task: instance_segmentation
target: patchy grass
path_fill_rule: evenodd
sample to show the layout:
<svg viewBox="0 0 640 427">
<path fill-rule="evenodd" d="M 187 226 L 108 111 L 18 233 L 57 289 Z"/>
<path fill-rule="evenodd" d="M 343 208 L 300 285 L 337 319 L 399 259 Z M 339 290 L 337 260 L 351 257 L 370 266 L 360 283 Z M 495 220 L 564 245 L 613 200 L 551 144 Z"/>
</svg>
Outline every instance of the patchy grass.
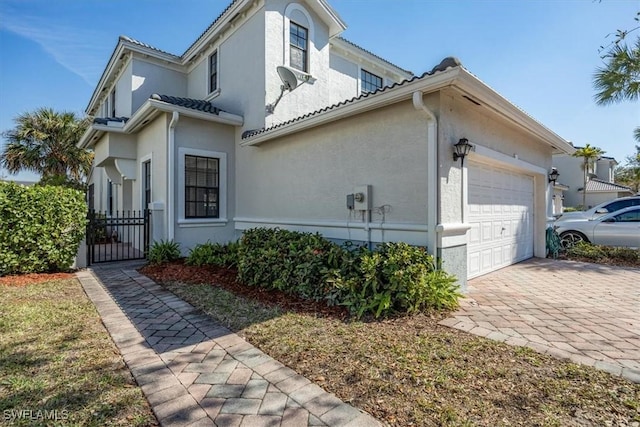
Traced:
<svg viewBox="0 0 640 427">
<path fill-rule="evenodd" d="M 68 279 L 26 284 L 18 286 L 0 286 L 0 417 L 0 424 L 7 422 L 12 425 L 150 426 L 158 424 L 141 391 L 135 384 L 95 310 L 76 279 Z"/>
<path fill-rule="evenodd" d="M 234 330 L 271 356 L 291 367 L 342 399 L 368 412 L 392 426 L 460 426 L 537 425 L 541 426 L 594 425 L 628 426 L 640 421 L 640 386 L 598 370 L 555 359 L 525 348 L 513 347 L 437 325 L 443 314 L 420 315 L 373 322 L 354 322 L 332 314 L 297 310 L 299 304 L 274 306 L 268 293 L 243 292 L 246 296 L 236 296 L 239 283 L 220 283 L 226 290 L 209 284 L 201 273 L 196 284 L 181 284 L 173 274 L 173 281 L 164 284 L 167 288 Z M 153 276 L 161 281 L 161 273 L 157 269 Z"/>
</svg>

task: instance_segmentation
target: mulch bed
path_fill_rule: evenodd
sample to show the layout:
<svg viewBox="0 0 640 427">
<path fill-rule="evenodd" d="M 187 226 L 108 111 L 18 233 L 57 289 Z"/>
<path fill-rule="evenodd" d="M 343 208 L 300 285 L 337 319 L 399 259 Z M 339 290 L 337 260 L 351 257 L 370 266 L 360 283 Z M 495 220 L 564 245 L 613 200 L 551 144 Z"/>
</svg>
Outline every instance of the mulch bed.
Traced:
<svg viewBox="0 0 640 427">
<path fill-rule="evenodd" d="M 257 301 L 267 306 L 276 306 L 286 311 L 345 319 L 349 316 L 347 310 L 343 307 L 330 307 L 323 301 L 312 301 L 299 298 L 281 291 L 248 286 L 237 281 L 237 270 L 233 269 L 211 266 L 194 266 L 186 265 L 183 260 L 173 262 L 156 266 L 148 265 L 143 267 L 138 271 L 159 283 L 173 281 L 190 284 L 208 284 L 219 287 L 246 298 Z"/>
<path fill-rule="evenodd" d="M 0 286 L 24 286 L 58 280 L 66 280 L 74 277 L 74 273 L 29 273 L 31 274 L 12 275 L 0 277 Z"/>
</svg>

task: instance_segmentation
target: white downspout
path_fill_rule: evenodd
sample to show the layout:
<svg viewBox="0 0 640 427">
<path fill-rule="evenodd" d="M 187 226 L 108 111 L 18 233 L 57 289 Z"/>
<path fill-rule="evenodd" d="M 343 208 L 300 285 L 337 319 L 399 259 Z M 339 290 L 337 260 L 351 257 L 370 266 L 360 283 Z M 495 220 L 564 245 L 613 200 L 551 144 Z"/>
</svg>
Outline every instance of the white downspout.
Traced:
<svg viewBox="0 0 640 427">
<path fill-rule="evenodd" d="M 168 184 L 167 195 L 167 240 L 174 240 L 175 209 L 174 200 L 175 187 L 174 183 L 175 167 L 174 157 L 175 147 L 175 128 L 179 120 L 179 114 L 177 111 L 173 111 L 171 120 L 169 124 L 168 135 L 167 162 L 167 180 Z"/>
<path fill-rule="evenodd" d="M 427 217 L 428 231 L 427 244 L 428 252 L 432 254 L 434 258 L 438 258 L 437 249 L 437 235 L 436 228 L 438 224 L 438 194 L 439 190 L 438 173 L 438 123 L 437 118 L 433 112 L 424 104 L 422 91 L 417 91 L 413 93 L 413 104 L 415 109 L 424 113 L 427 118 L 428 125 L 427 134 L 427 183 L 428 187 L 427 196 Z"/>
</svg>

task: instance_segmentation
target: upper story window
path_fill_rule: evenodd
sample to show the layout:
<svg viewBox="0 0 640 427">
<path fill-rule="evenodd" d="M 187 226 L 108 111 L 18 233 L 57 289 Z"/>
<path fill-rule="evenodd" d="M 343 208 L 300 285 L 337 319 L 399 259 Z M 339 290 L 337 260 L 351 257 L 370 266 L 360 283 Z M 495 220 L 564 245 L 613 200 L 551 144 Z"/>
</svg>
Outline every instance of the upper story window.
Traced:
<svg viewBox="0 0 640 427">
<path fill-rule="evenodd" d="M 209 58 L 209 93 L 215 92 L 218 88 L 218 51 L 214 51 Z"/>
<path fill-rule="evenodd" d="M 219 218 L 219 158 L 205 157 L 192 155 L 185 155 L 185 218 Z"/>
<path fill-rule="evenodd" d="M 116 114 L 116 92 L 115 87 L 110 94 L 109 101 L 109 110 L 110 116 L 108 117 L 117 117 Z"/>
<path fill-rule="evenodd" d="M 291 21 L 290 24 L 290 66 L 291 66 L 304 72 L 308 72 L 308 30 L 305 28 Z"/>
<path fill-rule="evenodd" d="M 363 69 L 361 69 L 361 92 L 363 93 L 370 92 L 374 92 L 379 89 L 383 88 L 383 82 L 382 78 Z"/>
</svg>

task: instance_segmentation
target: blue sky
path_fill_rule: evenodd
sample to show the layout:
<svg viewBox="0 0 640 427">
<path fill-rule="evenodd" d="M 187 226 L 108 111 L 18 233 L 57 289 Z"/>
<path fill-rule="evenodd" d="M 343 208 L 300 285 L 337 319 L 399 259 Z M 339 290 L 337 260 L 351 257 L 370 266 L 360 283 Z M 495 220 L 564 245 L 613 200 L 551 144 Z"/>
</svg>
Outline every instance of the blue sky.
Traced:
<svg viewBox="0 0 640 427">
<path fill-rule="evenodd" d="M 634 151 L 633 127 L 640 125 L 640 103 L 626 103 L 605 107 L 595 105 L 591 78 L 595 68 L 602 63 L 597 48 L 611 40 L 606 36 L 619 28 L 633 28 L 635 14 L 640 8 L 640 1 L 634 0 L 481 0 L 328 0 L 349 26 L 343 37 L 417 74 L 429 70 L 447 56 L 457 56 L 467 69 L 519 107 L 560 135 L 578 145 L 590 144 L 601 148 L 621 162 Z M 15 115 L 45 106 L 82 114 L 120 35 L 127 35 L 171 53 L 181 54 L 219 14 L 231 0 L 0 0 L 0 132 L 12 128 Z M 21 174 L 18 179 L 36 179 L 31 175 Z"/>
</svg>

